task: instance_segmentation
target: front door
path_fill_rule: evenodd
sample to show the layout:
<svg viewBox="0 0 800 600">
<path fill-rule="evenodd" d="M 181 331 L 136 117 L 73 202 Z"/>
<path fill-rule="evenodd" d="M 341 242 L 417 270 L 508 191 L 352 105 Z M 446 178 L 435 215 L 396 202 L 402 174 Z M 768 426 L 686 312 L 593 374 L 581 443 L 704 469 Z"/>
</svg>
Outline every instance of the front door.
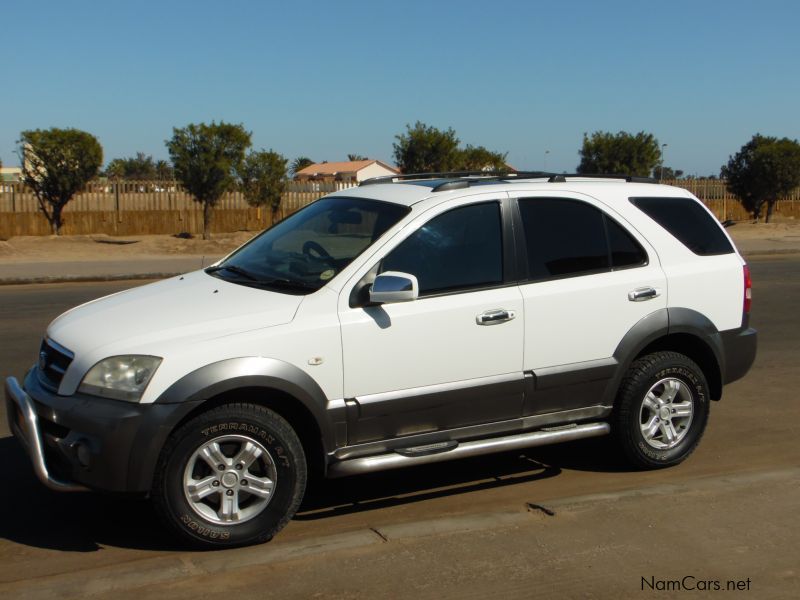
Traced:
<svg viewBox="0 0 800 600">
<path fill-rule="evenodd" d="M 348 403 L 348 441 L 351 445 L 520 417 L 524 395 L 522 368 L 523 327 L 522 296 L 517 286 L 506 282 L 504 271 L 503 216 L 507 206 L 495 199 L 439 209 L 412 231 L 383 255 L 377 271 L 400 271 L 417 276 L 421 295 L 415 301 L 352 308 L 345 304 L 340 311 L 343 347 L 345 397 Z"/>
</svg>

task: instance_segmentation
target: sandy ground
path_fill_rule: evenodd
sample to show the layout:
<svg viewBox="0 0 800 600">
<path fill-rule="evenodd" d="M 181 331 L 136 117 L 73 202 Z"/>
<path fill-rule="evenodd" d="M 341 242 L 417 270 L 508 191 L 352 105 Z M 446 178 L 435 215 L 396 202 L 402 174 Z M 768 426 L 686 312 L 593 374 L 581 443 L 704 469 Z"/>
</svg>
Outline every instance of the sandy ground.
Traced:
<svg viewBox="0 0 800 600">
<path fill-rule="evenodd" d="M 213 234 L 213 239 L 205 241 L 199 236 L 192 239 L 183 239 L 168 235 L 155 235 L 116 237 L 103 234 L 70 236 L 19 236 L 0 242 L 0 263 L 50 261 L 111 260 L 132 257 L 142 258 L 151 256 L 170 257 L 185 255 L 223 256 L 254 236 L 257 232 Z M 785 221 L 767 224 L 739 223 L 727 230 L 741 249 L 759 241 L 781 246 L 800 245 L 800 222 Z"/>
<path fill-rule="evenodd" d="M 257 232 L 215 233 L 211 240 L 205 241 L 199 236 L 192 239 L 183 239 L 168 235 L 154 235 L 115 237 L 104 234 L 65 236 L 25 236 L 13 237 L 5 241 L 0 241 L 0 261 L 9 262 L 97 260 L 111 260 L 132 257 L 193 255 L 221 256 L 228 253 L 254 236 Z"/>
<path fill-rule="evenodd" d="M 782 240 L 786 238 L 791 238 L 800 239 L 800 221 L 790 220 L 770 223 L 759 223 L 741 222 L 727 229 L 728 232 L 735 241 L 749 239 L 768 239 L 773 238 L 777 240 Z"/>
</svg>

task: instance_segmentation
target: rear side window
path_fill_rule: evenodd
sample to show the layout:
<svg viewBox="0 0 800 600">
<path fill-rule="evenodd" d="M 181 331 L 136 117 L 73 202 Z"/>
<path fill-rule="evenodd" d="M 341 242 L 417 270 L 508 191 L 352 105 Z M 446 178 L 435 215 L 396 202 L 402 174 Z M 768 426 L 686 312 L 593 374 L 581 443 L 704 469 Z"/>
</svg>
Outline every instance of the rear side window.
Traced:
<svg viewBox="0 0 800 600">
<path fill-rule="evenodd" d="M 519 206 L 526 240 L 529 280 L 540 280 L 603 272 L 647 264 L 647 255 L 635 239 L 620 225 L 597 208 L 582 201 L 556 198 L 520 199 Z"/>
<path fill-rule="evenodd" d="M 497 285 L 503 281 L 502 237 L 500 207 L 496 201 L 457 208 L 433 218 L 402 242 L 383 259 L 380 272 L 395 271 L 410 273 L 418 278 L 420 295 L 425 295 Z"/>
<path fill-rule="evenodd" d="M 639 243 L 620 225 L 612 219 L 605 216 L 605 221 L 608 238 L 609 249 L 611 256 L 612 265 L 615 269 L 642 265 L 647 263 L 647 255 Z"/>
<path fill-rule="evenodd" d="M 698 255 L 716 255 L 733 253 L 734 249 L 718 223 L 698 202 L 689 198 L 673 197 L 638 197 L 629 199 L 637 207 L 654 220 L 693 252 Z"/>
</svg>

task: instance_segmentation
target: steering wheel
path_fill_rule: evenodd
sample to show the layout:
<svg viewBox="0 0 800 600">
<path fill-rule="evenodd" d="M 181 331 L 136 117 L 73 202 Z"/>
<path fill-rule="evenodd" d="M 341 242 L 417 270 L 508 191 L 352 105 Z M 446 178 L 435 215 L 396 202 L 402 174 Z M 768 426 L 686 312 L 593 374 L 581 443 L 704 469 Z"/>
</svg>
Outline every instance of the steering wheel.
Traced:
<svg viewBox="0 0 800 600">
<path fill-rule="evenodd" d="M 317 242 L 312 240 L 308 240 L 302 245 L 302 253 L 311 258 L 324 261 L 332 264 L 334 262 L 334 258 Z"/>
</svg>

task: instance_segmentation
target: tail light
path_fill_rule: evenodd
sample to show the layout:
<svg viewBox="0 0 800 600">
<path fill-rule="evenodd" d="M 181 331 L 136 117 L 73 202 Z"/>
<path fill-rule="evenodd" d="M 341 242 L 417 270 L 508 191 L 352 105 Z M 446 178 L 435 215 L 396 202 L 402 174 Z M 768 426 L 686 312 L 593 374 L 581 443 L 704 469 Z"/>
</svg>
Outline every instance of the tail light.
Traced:
<svg viewBox="0 0 800 600">
<path fill-rule="evenodd" d="M 744 283 L 744 292 L 743 311 L 745 315 L 749 314 L 751 309 L 752 295 L 752 283 L 750 271 L 749 266 L 745 264 L 743 267 Z"/>
</svg>

